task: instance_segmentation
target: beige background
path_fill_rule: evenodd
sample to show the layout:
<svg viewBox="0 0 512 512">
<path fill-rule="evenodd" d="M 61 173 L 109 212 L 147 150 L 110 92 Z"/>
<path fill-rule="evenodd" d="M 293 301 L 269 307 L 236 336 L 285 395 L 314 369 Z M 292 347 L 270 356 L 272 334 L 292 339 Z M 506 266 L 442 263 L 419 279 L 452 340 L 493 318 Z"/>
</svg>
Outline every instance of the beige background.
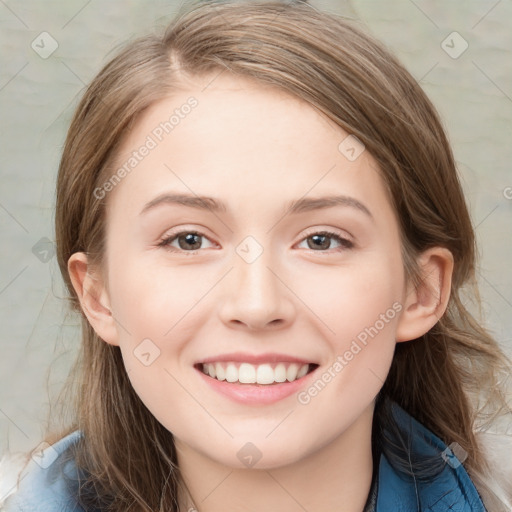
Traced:
<svg viewBox="0 0 512 512">
<path fill-rule="evenodd" d="M 52 255 L 54 191 L 56 172 L 64 137 L 77 99 L 117 44 L 158 27 L 164 27 L 179 7 L 178 1 L 1 0 L 0 5 L 0 159 L 1 184 L 0 195 L 0 328 L 0 453 L 31 449 L 41 441 L 50 397 L 59 389 L 80 344 L 76 318 L 66 314 L 66 303 L 56 260 Z M 507 350 L 512 349 L 512 196 L 511 147 L 512 91 L 512 2 L 488 0 L 458 2 L 406 0 L 311 1 L 315 6 L 360 19 L 396 53 L 438 107 L 453 145 L 480 245 L 481 261 L 479 277 L 487 324 Z M 45 31 L 59 44 L 53 54 L 43 59 L 30 45 L 45 37 L 46 44 L 39 51 L 51 49 L 50 36 L 38 36 Z"/>
</svg>

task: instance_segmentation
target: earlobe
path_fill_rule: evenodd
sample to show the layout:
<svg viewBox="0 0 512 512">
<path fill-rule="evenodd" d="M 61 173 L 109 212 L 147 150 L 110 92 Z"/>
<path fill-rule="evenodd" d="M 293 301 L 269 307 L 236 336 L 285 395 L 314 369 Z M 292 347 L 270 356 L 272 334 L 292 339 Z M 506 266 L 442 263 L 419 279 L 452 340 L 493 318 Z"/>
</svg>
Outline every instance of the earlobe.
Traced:
<svg viewBox="0 0 512 512">
<path fill-rule="evenodd" d="M 100 338 L 112 345 L 119 345 L 118 340 L 118 334 L 114 319 L 111 311 L 108 294 L 102 278 L 99 274 L 91 269 L 86 254 L 82 252 L 72 254 L 68 261 L 68 271 L 75 291 L 79 299 L 82 310 L 89 322 Z"/>
<path fill-rule="evenodd" d="M 408 288 L 404 293 L 403 302 L 404 306 L 403 311 L 398 323 L 396 334 L 396 342 L 402 342 L 417 339 L 430 330 L 442 316 L 447 308 L 450 296 L 454 261 L 452 253 L 448 249 L 441 247 L 434 247 L 421 254 L 418 262 L 421 275 L 421 280 L 418 286 L 414 286 L 410 282 Z"/>
</svg>

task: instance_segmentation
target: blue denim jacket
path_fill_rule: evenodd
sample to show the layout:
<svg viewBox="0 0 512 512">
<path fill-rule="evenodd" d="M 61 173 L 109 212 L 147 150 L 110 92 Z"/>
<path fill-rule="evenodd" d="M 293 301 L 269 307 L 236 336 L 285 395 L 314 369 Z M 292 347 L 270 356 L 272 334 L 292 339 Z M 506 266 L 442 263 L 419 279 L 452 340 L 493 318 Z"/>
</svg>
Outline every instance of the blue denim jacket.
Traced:
<svg viewBox="0 0 512 512">
<path fill-rule="evenodd" d="M 376 500 L 369 510 L 379 512 L 487 512 L 478 492 L 463 466 L 449 447 L 430 431 L 413 418 L 395 403 L 392 403 L 392 413 L 399 430 L 400 444 L 409 447 L 410 460 L 415 461 L 427 456 L 441 462 L 439 471 L 433 477 L 425 478 L 412 472 L 399 469 L 382 452 L 373 488 L 376 493 Z M 77 490 L 78 482 L 76 469 L 70 457 L 65 464 L 59 463 L 65 458 L 61 455 L 76 443 L 82 433 L 78 429 L 44 450 L 36 462 L 32 460 L 27 468 L 23 471 L 19 489 L 6 499 L 3 512 L 87 512 L 77 504 Z M 62 472 L 70 477 L 69 481 L 63 478 Z"/>
</svg>

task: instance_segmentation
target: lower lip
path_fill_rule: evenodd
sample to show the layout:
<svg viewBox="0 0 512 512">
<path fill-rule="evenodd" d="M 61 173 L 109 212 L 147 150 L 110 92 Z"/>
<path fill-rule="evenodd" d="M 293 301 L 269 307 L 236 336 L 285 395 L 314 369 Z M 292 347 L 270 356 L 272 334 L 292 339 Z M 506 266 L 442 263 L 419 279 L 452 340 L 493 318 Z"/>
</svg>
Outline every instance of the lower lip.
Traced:
<svg viewBox="0 0 512 512">
<path fill-rule="evenodd" d="M 266 385 L 256 384 L 250 384 L 230 383 L 226 381 L 220 381 L 207 375 L 199 369 L 195 368 L 206 383 L 219 393 L 224 395 L 239 403 L 255 405 L 262 405 L 274 403 L 296 393 L 307 383 L 318 368 L 318 367 L 304 376 L 294 381 Z"/>
</svg>

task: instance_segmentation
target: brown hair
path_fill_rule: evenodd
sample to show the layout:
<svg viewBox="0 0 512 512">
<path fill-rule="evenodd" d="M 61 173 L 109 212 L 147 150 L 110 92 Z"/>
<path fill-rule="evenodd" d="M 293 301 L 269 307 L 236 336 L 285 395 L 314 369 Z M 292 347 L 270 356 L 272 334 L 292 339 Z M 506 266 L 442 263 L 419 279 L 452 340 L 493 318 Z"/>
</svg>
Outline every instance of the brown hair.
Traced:
<svg viewBox="0 0 512 512">
<path fill-rule="evenodd" d="M 75 311 L 82 312 L 67 271 L 68 257 L 83 250 L 94 264 L 104 264 L 105 200 L 98 200 L 92 192 L 108 179 L 123 137 L 145 109 L 185 85 L 187 77 L 225 70 L 277 88 L 307 102 L 346 131 L 360 139 L 378 163 L 399 221 L 405 272 L 418 285 L 417 256 L 429 247 L 440 246 L 450 249 L 455 261 L 451 296 L 446 313 L 433 328 L 418 340 L 398 344 L 390 372 L 379 396 L 393 400 L 447 443 L 456 442 L 468 453 L 465 468 L 476 473 L 487 465 L 473 431 L 478 424 L 492 420 L 500 410 L 507 410 L 504 392 L 497 383 L 510 364 L 494 339 L 477 322 L 463 303 L 462 292 L 479 304 L 475 275 L 475 238 L 451 150 L 436 111 L 414 79 L 385 48 L 362 31 L 355 22 L 316 10 L 304 3 L 260 2 L 195 3 L 175 18 L 162 37 L 151 35 L 128 43 L 93 79 L 77 108 L 67 136 L 58 175 L 55 225 L 58 262 Z M 78 428 L 85 434 L 76 452 L 77 466 L 88 470 L 80 500 L 88 505 L 119 512 L 135 507 L 145 511 L 178 510 L 177 493 L 180 482 L 173 436 L 148 411 L 129 382 L 119 349 L 100 340 L 82 313 L 82 346 L 68 387 L 76 413 L 74 424 L 46 439 L 56 439 Z M 386 415 L 376 408 L 374 422 L 386 422 Z"/>
</svg>

